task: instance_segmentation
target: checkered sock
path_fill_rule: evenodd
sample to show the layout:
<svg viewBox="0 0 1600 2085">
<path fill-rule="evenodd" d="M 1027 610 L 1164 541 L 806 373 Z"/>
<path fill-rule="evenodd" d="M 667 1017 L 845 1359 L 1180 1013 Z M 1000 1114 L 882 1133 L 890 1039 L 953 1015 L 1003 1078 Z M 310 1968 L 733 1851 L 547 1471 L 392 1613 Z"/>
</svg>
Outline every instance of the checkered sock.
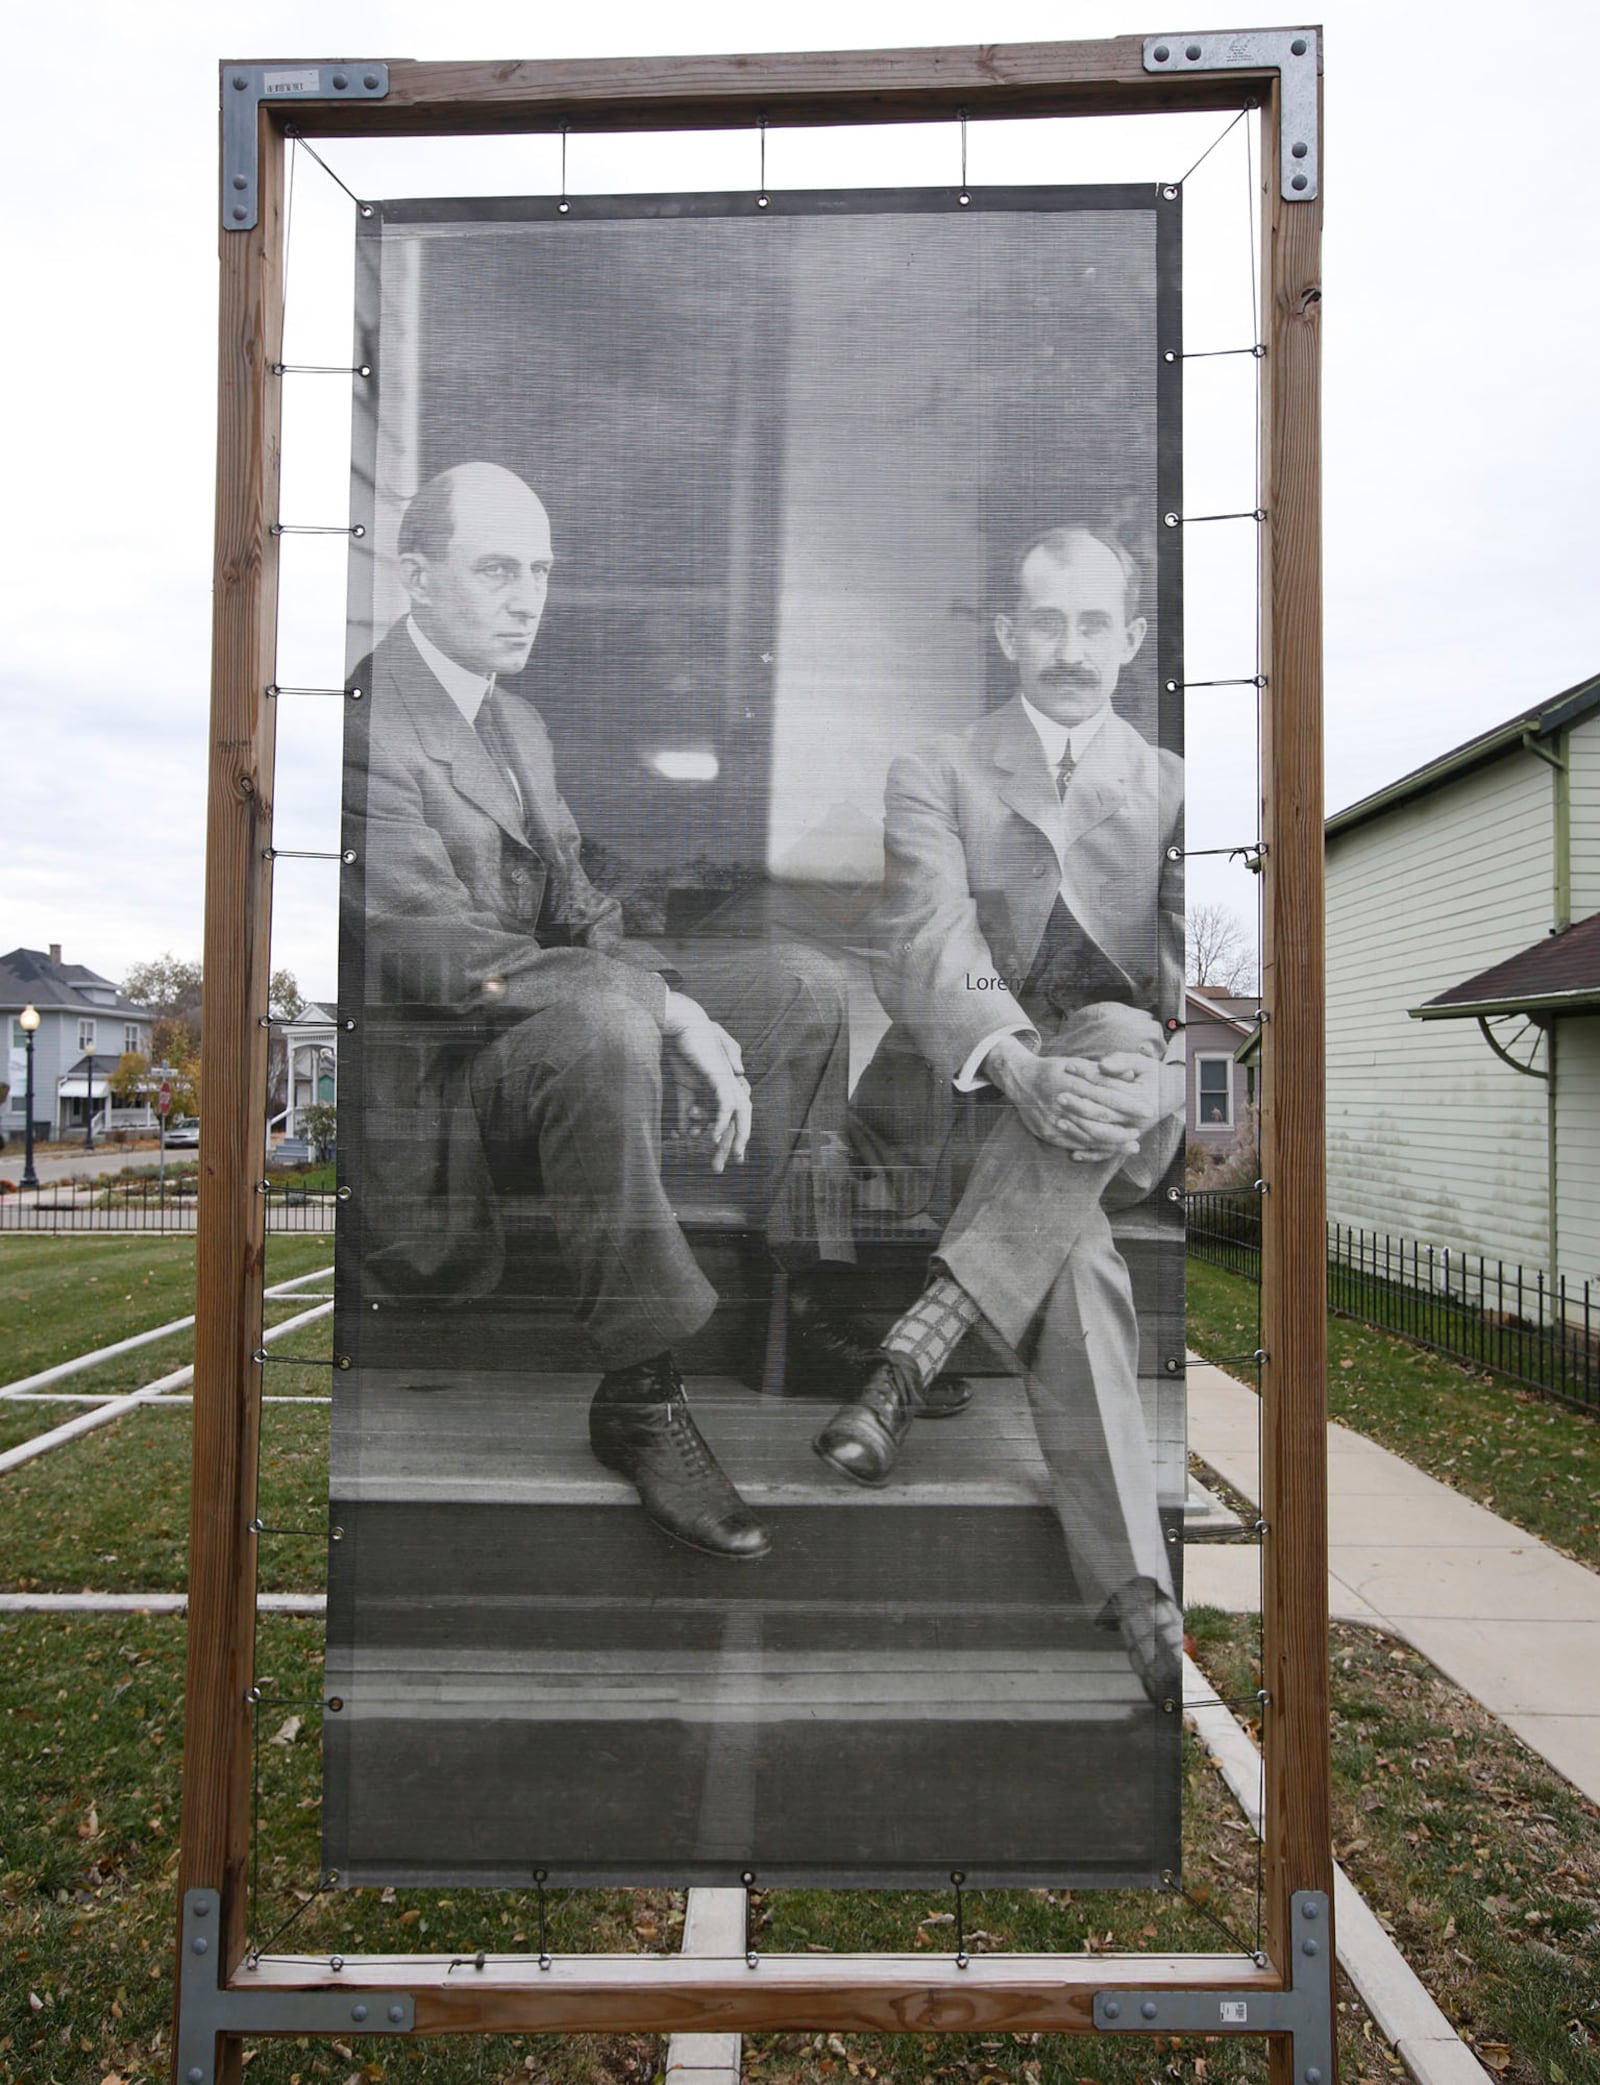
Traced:
<svg viewBox="0 0 1600 2085">
<path fill-rule="evenodd" d="M 881 1342 L 884 1349 L 909 1365 L 923 1388 L 939 1374 L 957 1347 L 965 1331 L 982 1317 L 979 1307 L 950 1275 L 937 1272 L 911 1309 L 902 1316 Z"/>
</svg>

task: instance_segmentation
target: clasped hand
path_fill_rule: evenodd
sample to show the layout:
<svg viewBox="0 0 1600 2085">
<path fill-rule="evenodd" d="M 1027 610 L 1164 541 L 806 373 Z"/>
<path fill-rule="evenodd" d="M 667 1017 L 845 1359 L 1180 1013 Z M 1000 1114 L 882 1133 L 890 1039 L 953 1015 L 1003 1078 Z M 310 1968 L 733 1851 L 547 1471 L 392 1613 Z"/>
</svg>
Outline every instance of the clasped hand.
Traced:
<svg viewBox="0 0 1600 2085">
<path fill-rule="evenodd" d="M 1014 1038 L 1008 1038 L 987 1059 L 985 1070 L 1015 1107 L 1032 1135 L 1069 1153 L 1075 1161 L 1088 1164 L 1132 1155 L 1160 1112 L 1160 1061 L 1138 1052 L 1118 1051 L 1099 1059 L 1034 1054 Z"/>
<path fill-rule="evenodd" d="M 685 995 L 670 990 L 662 1033 L 677 1074 L 679 1130 L 688 1141 L 707 1141 L 712 1171 L 720 1174 L 730 1160 L 743 1163 L 752 1127 L 752 1101 L 738 1041 Z"/>
</svg>

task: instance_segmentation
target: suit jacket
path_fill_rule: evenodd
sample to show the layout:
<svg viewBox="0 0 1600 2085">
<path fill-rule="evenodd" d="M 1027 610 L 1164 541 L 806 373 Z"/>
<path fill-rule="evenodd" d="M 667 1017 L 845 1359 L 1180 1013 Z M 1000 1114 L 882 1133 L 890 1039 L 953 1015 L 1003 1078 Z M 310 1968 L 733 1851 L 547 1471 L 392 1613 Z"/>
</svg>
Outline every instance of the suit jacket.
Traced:
<svg viewBox="0 0 1600 2085">
<path fill-rule="evenodd" d="M 351 676 L 368 698 L 346 773 L 346 845 L 358 855 L 345 922 L 347 998 L 364 1005 L 360 1207 L 363 1252 L 374 1270 L 395 1284 L 422 1280 L 454 1295 L 482 1295 L 496 1286 L 504 1260 L 498 1200 L 468 1084 L 475 1055 L 501 1029 L 595 982 L 623 990 L 662 1020 L 668 990 L 647 952 L 624 945 L 619 904 L 593 887 L 580 865 L 578 828 L 557 787 L 548 733 L 532 705 L 514 698 L 503 705 L 504 738 L 523 802 L 422 658 L 401 622 Z"/>
<path fill-rule="evenodd" d="M 1026 990 L 1058 895 L 1127 1001 L 1159 1017 L 1179 1010 L 1183 964 L 1181 866 L 1165 856 L 1181 831 L 1182 765 L 1177 756 L 1152 746 L 1120 716 L 1108 716 L 1074 773 L 1064 807 L 1039 741 L 1018 698 L 970 726 L 894 761 L 886 786 L 886 883 L 873 981 L 900 1035 L 946 1082 L 955 1078 L 976 1048 L 1020 1008 L 1029 1017 L 1051 1026 L 1061 1011 L 1031 1004 Z"/>
</svg>

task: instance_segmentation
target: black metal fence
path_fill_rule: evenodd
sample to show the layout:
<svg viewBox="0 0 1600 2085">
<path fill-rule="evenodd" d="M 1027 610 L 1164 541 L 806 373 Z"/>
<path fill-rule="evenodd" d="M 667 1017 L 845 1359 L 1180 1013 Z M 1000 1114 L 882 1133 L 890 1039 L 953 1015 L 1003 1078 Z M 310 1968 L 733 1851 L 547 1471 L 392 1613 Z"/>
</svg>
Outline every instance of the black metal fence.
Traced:
<svg viewBox="0 0 1600 2085">
<path fill-rule="evenodd" d="M 0 1193 L 0 1233 L 148 1232 L 181 1235 L 195 1230 L 198 1198 L 196 1177 L 188 1174 L 162 1183 L 152 1179 L 121 1180 L 100 1178 L 61 1179 L 34 1190 Z M 271 1181 L 266 1194 L 266 1222 L 269 1232 L 333 1233 L 336 1196 L 290 1181 Z"/>
<path fill-rule="evenodd" d="M 1330 1311 L 1385 1329 L 1442 1354 L 1496 1371 L 1582 1410 L 1600 1411 L 1600 1315 L 1593 1283 L 1551 1282 L 1545 1273 L 1424 1242 L 1332 1223 L 1328 1228 L 1328 1302 Z M 1189 1253 L 1249 1279 L 1260 1280 L 1261 1216 L 1259 1198 L 1249 1191 L 1193 1192 L 1186 1197 Z"/>
</svg>

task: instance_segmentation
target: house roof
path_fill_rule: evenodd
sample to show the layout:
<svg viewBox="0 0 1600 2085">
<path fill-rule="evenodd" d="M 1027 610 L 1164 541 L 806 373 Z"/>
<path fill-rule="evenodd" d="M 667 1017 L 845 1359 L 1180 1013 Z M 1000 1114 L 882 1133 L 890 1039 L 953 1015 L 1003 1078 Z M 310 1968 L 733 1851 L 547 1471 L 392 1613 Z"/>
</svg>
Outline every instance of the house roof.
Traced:
<svg viewBox="0 0 1600 2085">
<path fill-rule="evenodd" d="M 1186 1019 L 1192 1025 L 1197 1018 L 1211 1020 L 1230 1027 L 1242 1035 L 1253 1031 L 1259 999 L 1209 992 L 1193 985 L 1186 987 Z M 1189 1011 L 1190 1001 L 1197 1012 Z"/>
<path fill-rule="evenodd" d="M 1545 699 L 1329 817 L 1324 830 L 1330 840 L 1497 759 L 1525 743 L 1546 740 L 1600 708 L 1600 675 L 1593 676 L 1551 698 Z"/>
<path fill-rule="evenodd" d="M 1548 935 L 1515 955 L 1459 983 L 1411 1012 L 1413 1017 L 1423 1020 L 1475 1017 L 1518 1012 L 1600 1011 L 1600 912 L 1557 934 Z"/>
<path fill-rule="evenodd" d="M 64 1010 L 83 1014 L 136 1015 L 150 1020 L 152 1010 L 125 997 L 112 982 L 82 965 L 56 962 L 44 951 L 19 947 L 0 957 L 0 1009 L 21 1008 L 31 1003 L 41 1011 Z M 84 988 L 93 987 L 100 996 L 90 997 Z"/>
</svg>

